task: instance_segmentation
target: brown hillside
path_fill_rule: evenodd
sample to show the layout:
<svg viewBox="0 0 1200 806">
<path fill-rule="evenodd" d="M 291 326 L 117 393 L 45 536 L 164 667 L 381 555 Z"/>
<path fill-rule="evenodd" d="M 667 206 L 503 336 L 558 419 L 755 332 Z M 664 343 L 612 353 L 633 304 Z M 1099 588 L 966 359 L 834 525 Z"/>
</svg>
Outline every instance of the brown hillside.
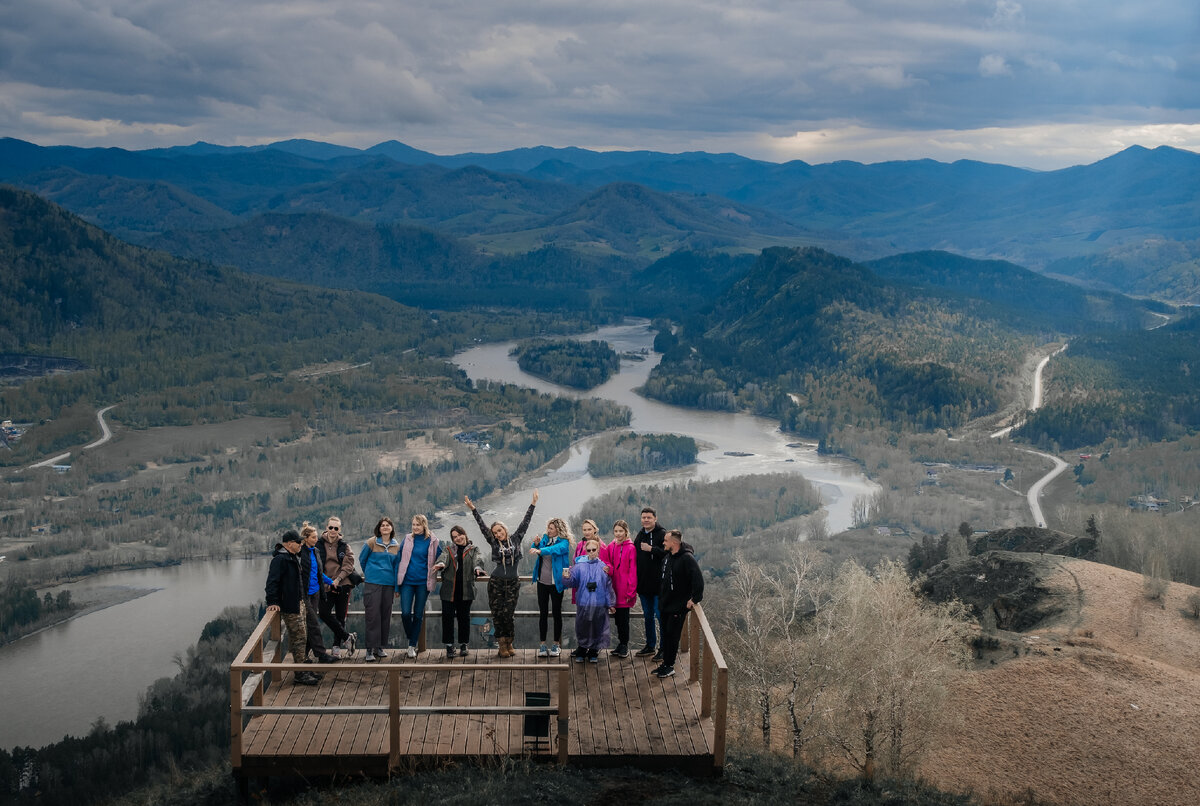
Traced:
<svg viewBox="0 0 1200 806">
<path fill-rule="evenodd" d="M 994 661 L 962 677 L 952 690 L 948 709 L 958 717 L 923 763 L 920 773 L 943 788 L 1014 797 L 1032 790 L 1039 799 L 1065 804 L 1130 804 L 1195 806 L 1200 800 L 1200 623 L 1183 615 L 1185 598 L 1198 589 L 1172 583 L 1163 604 L 1145 600 L 1141 575 L 1082 560 L 1044 556 L 1038 565 L 1051 564 L 1041 581 L 1059 600 L 1077 604 L 1025 634 L 1006 634 L 1012 641 Z"/>
</svg>

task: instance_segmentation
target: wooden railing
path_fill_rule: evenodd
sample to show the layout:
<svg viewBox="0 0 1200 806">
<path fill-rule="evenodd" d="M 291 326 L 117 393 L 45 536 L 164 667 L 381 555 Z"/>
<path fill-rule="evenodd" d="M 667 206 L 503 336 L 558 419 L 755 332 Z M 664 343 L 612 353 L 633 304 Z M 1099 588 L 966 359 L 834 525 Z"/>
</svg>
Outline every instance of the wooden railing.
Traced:
<svg viewBox="0 0 1200 806">
<path fill-rule="evenodd" d="M 230 666 L 231 722 L 231 763 L 235 771 L 240 770 L 242 755 L 242 734 L 247 718 L 264 714 L 341 715 L 356 714 L 387 715 L 389 719 L 389 768 L 397 768 L 400 760 L 400 716 L 412 715 L 458 714 L 501 715 L 557 715 L 557 754 L 559 763 L 566 764 L 568 760 L 569 696 L 569 663 L 503 664 L 503 671 L 521 672 L 525 671 L 556 672 L 558 677 L 558 705 L 539 706 L 400 706 L 400 679 L 402 673 L 427 672 L 446 674 L 498 670 L 495 664 L 452 664 L 406 663 L 402 665 L 340 662 L 338 670 L 388 675 L 388 705 L 290 706 L 263 706 L 263 695 L 276 673 L 280 678 L 287 672 L 313 671 L 312 664 L 282 663 L 281 616 L 276 612 L 264 616 Z M 263 659 L 268 653 L 271 661 Z"/>
<path fill-rule="evenodd" d="M 689 683 L 699 682 L 701 689 L 701 719 L 712 717 L 713 723 L 713 765 L 716 770 L 721 770 L 725 762 L 728 701 L 728 668 L 703 609 L 702 605 L 696 604 L 688 621 L 684 634 L 688 639 L 690 668 Z"/>
<path fill-rule="evenodd" d="M 402 665 L 340 662 L 336 669 L 374 674 L 388 673 L 389 705 L 315 706 L 263 706 L 263 695 L 272 679 L 279 680 L 285 672 L 312 671 L 312 665 L 282 663 L 283 648 L 280 613 L 266 613 L 230 666 L 231 724 L 231 762 L 235 771 L 241 767 L 242 733 L 246 718 L 262 714 L 385 714 L 389 715 L 390 767 L 399 764 L 399 718 L 404 715 L 461 714 L 500 715 L 557 715 L 557 760 L 564 765 L 568 760 L 569 694 L 569 663 L 505 664 L 435 664 L 406 662 Z M 542 706 L 400 706 L 400 675 L 412 672 L 460 673 L 475 671 L 497 671 L 553 671 L 558 673 L 558 705 Z M 700 719 L 713 719 L 713 768 L 719 773 L 725 762 L 728 709 L 728 668 L 702 606 L 696 604 L 681 636 L 680 652 L 689 653 L 689 684 L 700 684 Z M 434 627 L 426 617 L 419 636 L 419 649 L 425 650 L 427 629 Z M 538 617 L 538 611 L 515 611 L 514 617 Z M 491 616 L 490 611 L 471 611 L 471 616 Z M 362 616 L 364 611 L 354 610 L 347 615 Z M 564 621 L 575 612 L 563 610 Z"/>
</svg>

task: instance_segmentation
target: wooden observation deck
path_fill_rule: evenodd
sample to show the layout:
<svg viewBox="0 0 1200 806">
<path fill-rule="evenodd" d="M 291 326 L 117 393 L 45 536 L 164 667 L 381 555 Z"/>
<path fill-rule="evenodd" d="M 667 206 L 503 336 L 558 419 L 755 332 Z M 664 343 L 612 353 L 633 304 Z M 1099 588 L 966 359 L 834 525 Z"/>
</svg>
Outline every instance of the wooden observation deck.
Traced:
<svg viewBox="0 0 1200 806">
<path fill-rule="evenodd" d="M 439 651 L 423 652 L 415 659 L 404 658 L 402 650 L 390 650 L 387 662 L 369 664 L 352 660 L 321 666 L 284 663 L 279 614 L 266 614 L 230 666 L 232 769 L 242 783 L 252 776 L 363 774 L 380 778 L 397 771 L 452 761 L 473 761 L 500 756 L 528 757 L 562 764 L 677 769 L 695 774 L 719 775 L 724 765 L 727 709 L 727 668 L 701 606 L 687 620 L 674 677 L 659 680 L 649 673 L 654 664 L 632 656 L 622 661 L 603 652 L 600 663 L 572 663 L 570 657 L 538 659 L 534 649 L 519 649 L 515 658 L 499 659 L 493 649 L 473 649 L 467 658 L 446 659 Z M 325 674 L 318 686 L 294 685 L 291 674 L 301 669 Z M 425 630 L 441 628 L 436 613 L 426 613 Z M 537 611 L 517 611 L 517 618 L 535 616 Z"/>
</svg>

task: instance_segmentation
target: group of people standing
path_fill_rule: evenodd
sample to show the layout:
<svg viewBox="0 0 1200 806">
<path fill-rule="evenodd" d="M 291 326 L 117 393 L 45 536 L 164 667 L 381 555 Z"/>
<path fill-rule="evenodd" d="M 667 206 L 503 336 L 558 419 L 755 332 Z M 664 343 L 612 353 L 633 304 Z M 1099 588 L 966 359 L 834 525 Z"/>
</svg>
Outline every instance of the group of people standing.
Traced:
<svg viewBox="0 0 1200 806">
<path fill-rule="evenodd" d="M 486 571 L 483 551 L 471 541 L 464 526 L 453 525 L 448 544 L 434 536 L 424 515 L 413 516 L 410 532 L 399 539 L 390 518 L 381 518 L 358 554 L 359 575 L 338 518 L 330 518 L 322 536 L 307 521 L 299 532 L 287 531 L 276 546 L 266 585 L 267 610 L 281 611 L 295 662 L 307 663 L 310 652 L 318 663 L 331 663 L 356 651 L 358 635 L 346 629 L 348 602 L 354 583 L 363 582 L 366 663 L 385 660 L 395 595 L 399 594 L 402 626 L 408 641 L 407 658 L 416 658 L 427 598 L 439 585 L 442 604 L 442 636 L 447 658 L 469 655 L 470 608 L 476 597 L 476 581 L 486 577 L 488 598 L 500 658 L 514 657 L 515 615 L 521 584 L 519 570 L 523 550 L 532 558 L 539 613 L 539 657 L 559 657 L 562 650 L 562 602 L 568 587 L 576 608 L 574 661 L 595 663 L 610 644 L 610 616 L 617 629 L 617 645 L 611 654 L 620 659 L 630 655 L 630 611 L 640 600 L 645 627 L 645 645 L 634 654 L 660 662 L 651 674 L 664 678 L 675 674 L 674 664 L 687 612 L 702 599 L 704 582 L 691 546 L 684 542 L 680 530 L 664 530 L 650 506 L 640 512 L 641 529 L 631 538 L 629 523 L 620 519 L 613 524 L 611 542 L 605 543 L 594 520 L 583 521 L 581 539 L 576 542 L 564 518 L 550 518 L 542 535 L 524 543 L 539 498 L 536 489 L 524 517 L 515 532 L 499 519 L 487 524 L 469 496 L 464 499 L 490 552 L 491 572 Z M 318 619 L 332 630 L 335 646 L 331 651 L 324 646 Z M 301 671 L 295 682 L 315 686 L 320 675 Z"/>
</svg>

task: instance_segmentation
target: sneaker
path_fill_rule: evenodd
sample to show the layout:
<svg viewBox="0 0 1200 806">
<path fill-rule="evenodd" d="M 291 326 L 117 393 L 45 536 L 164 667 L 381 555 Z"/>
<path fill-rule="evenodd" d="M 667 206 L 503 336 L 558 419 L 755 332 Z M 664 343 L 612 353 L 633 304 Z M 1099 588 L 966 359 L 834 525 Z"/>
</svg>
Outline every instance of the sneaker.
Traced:
<svg viewBox="0 0 1200 806">
<path fill-rule="evenodd" d="M 664 666 L 660 664 L 659 666 L 650 671 L 651 676 L 655 676 L 664 669 Z"/>
<path fill-rule="evenodd" d="M 585 657 L 587 653 L 587 649 L 582 647 L 578 647 L 571 653 L 571 657 L 578 658 Z"/>
<path fill-rule="evenodd" d="M 317 656 L 317 662 L 321 664 L 331 664 L 337 662 L 337 658 L 332 655 L 328 653 L 324 653 Z"/>
<path fill-rule="evenodd" d="M 446 644 L 446 658 L 449 659 L 456 657 L 457 653 L 456 648 L 453 644 Z"/>
<path fill-rule="evenodd" d="M 415 659 L 418 654 L 417 647 L 413 646 L 409 646 L 406 651 L 406 657 L 410 659 Z"/>
<path fill-rule="evenodd" d="M 646 645 L 640 650 L 635 653 L 635 657 L 644 657 L 653 655 L 656 653 L 656 649 L 654 645 Z"/>
<path fill-rule="evenodd" d="M 579 663 L 583 663 L 587 658 L 587 652 L 585 651 L 582 653 L 574 653 L 574 662 Z"/>
<path fill-rule="evenodd" d="M 550 657 L 559 657 L 561 654 L 561 648 L 560 644 L 556 642 L 550 647 L 549 652 Z"/>
<path fill-rule="evenodd" d="M 664 679 L 675 675 L 675 670 L 674 666 L 669 666 L 663 665 L 654 675 L 660 679 Z"/>
<path fill-rule="evenodd" d="M 303 671 L 294 674 L 294 683 L 299 685 L 314 686 L 319 684 L 319 678 L 311 672 Z"/>
<path fill-rule="evenodd" d="M 652 658 L 652 661 L 657 661 L 662 662 L 664 659 L 664 657 L 661 649 L 659 649 Z"/>
<path fill-rule="evenodd" d="M 385 659 L 387 656 L 385 652 L 379 648 L 377 648 L 372 651 L 375 657 L 379 659 Z"/>
<path fill-rule="evenodd" d="M 588 661 L 593 664 L 598 663 L 599 659 L 599 650 L 595 648 L 589 650 L 587 657 Z"/>
<path fill-rule="evenodd" d="M 628 644 L 621 643 L 611 654 L 614 656 L 620 658 L 627 658 L 629 654 Z"/>
<path fill-rule="evenodd" d="M 374 663 L 379 660 L 376 655 L 372 651 L 367 651 L 365 659 L 364 657 L 364 662 L 369 663 Z"/>
<path fill-rule="evenodd" d="M 463 657 L 467 657 L 469 653 L 468 644 L 464 643 L 459 645 L 459 655 Z"/>
<path fill-rule="evenodd" d="M 549 656 L 549 651 L 546 644 L 542 643 L 537 651 L 537 657 L 544 658 Z"/>
</svg>

